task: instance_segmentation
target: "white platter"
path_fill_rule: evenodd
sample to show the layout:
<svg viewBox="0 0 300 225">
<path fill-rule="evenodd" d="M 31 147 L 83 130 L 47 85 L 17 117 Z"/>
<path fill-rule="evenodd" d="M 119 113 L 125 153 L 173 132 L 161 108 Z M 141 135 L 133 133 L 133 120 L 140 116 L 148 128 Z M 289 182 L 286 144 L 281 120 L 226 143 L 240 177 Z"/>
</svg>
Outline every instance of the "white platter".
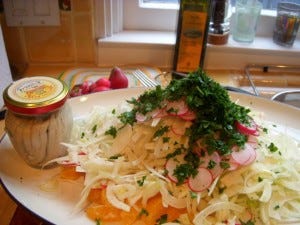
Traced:
<svg viewBox="0 0 300 225">
<path fill-rule="evenodd" d="M 96 223 L 88 219 L 83 211 L 73 215 L 72 211 L 74 206 L 78 200 L 82 186 L 81 181 L 73 182 L 67 182 L 60 184 L 52 191 L 47 192 L 41 189 L 41 185 L 45 184 L 49 180 L 58 174 L 59 168 L 44 170 L 40 170 L 31 168 L 24 163 L 12 147 L 7 134 L 0 144 L 0 176 L 3 186 L 12 197 L 18 202 L 37 215 L 49 222 L 60 225 L 93 225 Z M 239 104 L 248 107 L 256 111 L 262 112 L 265 118 L 273 123 L 300 141 L 300 110 L 296 108 L 280 103 L 270 101 L 266 99 L 237 93 L 230 93 L 231 98 Z M 73 109 L 74 117 L 81 117 L 91 111 L 94 105 L 111 106 L 116 105 L 121 102 L 137 96 L 143 92 L 146 88 L 130 88 L 92 94 L 80 97 L 70 99 L 69 101 Z"/>
</svg>

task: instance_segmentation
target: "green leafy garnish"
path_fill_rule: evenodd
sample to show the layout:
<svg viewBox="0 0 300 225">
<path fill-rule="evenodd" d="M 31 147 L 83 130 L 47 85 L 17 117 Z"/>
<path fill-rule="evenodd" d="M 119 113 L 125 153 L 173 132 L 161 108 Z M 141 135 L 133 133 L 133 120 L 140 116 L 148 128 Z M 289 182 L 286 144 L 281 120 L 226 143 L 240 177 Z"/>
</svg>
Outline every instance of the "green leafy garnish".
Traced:
<svg viewBox="0 0 300 225">
<path fill-rule="evenodd" d="M 246 221 L 248 222 L 244 222 L 240 220 L 241 225 L 255 225 L 255 223 L 251 220 Z"/>
<path fill-rule="evenodd" d="M 268 147 L 269 151 L 270 149 L 270 152 L 274 152 L 278 151 L 278 148 L 272 141 Z"/>
<path fill-rule="evenodd" d="M 95 124 L 92 128 L 92 133 L 94 134 L 96 132 L 97 128 L 97 124 Z"/>
<path fill-rule="evenodd" d="M 167 87 L 156 86 L 156 88 L 146 91 L 137 98 L 133 98 L 127 102 L 133 106 L 131 111 L 123 113 L 118 117 L 125 127 L 125 124 L 133 125 L 136 121 L 135 117 L 137 113 L 144 115 L 155 110 L 164 108 L 168 102 L 181 101 L 185 102 L 189 110 L 196 114 L 191 125 L 186 131 L 185 135 L 188 136 L 188 147 L 180 150 L 186 155 L 186 162 L 178 166 L 174 171 L 175 175 L 180 183 L 190 176 L 197 174 L 197 169 L 200 163 L 199 156 L 194 154 L 190 154 L 200 140 L 203 148 L 207 149 L 209 155 L 216 151 L 219 155 L 224 156 L 231 154 L 231 149 L 235 146 L 243 147 L 247 140 L 247 137 L 239 132 L 235 127 L 236 121 L 246 124 L 250 124 L 251 119 L 248 114 L 250 110 L 231 101 L 229 94 L 222 86 L 206 75 L 205 71 L 200 70 L 190 73 L 185 77 L 181 79 L 173 79 Z M 162 126 L 154 133 L 154 138 L 161 137 L 169 130 L 169 126 Z M 229 162 L 221 162 L 220 165 L 224 170 L 230 167 Z M 176 109 L 170 108 L 169 111 L 173 114 Z M 212 161 L 208 167 L 214 168 Z M 163 141 L 167 143 L 167 138 L 163 137 Z"/>
<path fill-rule="evenodd" d="M 158 137 L 162 136 L 163 134 L 169 131 L 169 126 L 165 126 L 161 127 L 155 132 L 153 137 L 155 138 Z"/>
<path fill-rule="evenodd" d="M 122 156 L 121 154 L 118 154 L 114 155 L 108 158 L 111 160 L 115 160 Z"/>
<path fill-rule="evenodd" d="M 163 224 L 167 222 L 168 216 L 169 215 L 165 214 L 163 215 L 158 219 L 156 220 L 156 224 L 154 225 L 159 225 Z"/>
<path fill-rule="evenodd" d="M 144 182 L 146 178 L 146 176 L 143 176 L 142 179 L 138 180 L 137 181 L 137 182 L 139 186 L 143 186 Z"/>
<path fill-rule="evenodd" d="M 143 215 L 148 216 L 149 214 L 149 213 L 146 209 L 142 208 L 138 215 L 138 218 L 142 217 Z"/>
<path fill-rule="evenodd" d="M 111 135 L 114 139 L 117 135 L 117 131 L 116 127 L 112 126 L 106 131 L 105 130 L 105 135 Z"/>
</svg>

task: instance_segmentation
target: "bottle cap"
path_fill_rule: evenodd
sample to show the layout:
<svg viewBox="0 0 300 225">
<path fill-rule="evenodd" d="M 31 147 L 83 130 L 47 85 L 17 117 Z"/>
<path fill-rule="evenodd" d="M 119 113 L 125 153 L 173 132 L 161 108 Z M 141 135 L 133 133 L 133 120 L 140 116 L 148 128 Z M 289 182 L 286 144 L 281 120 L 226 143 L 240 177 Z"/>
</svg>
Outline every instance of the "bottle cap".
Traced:
<svg viewBox="0 0 300 225">
<path fill-rule="evenodd" d="M 54 78 L 50 77 L 38 76 L 20 79 L 14 82 L 5 89 L 3 93 L 3 97 L 5 104 L 7 108 L 15 113 L 19 114 L 28 115 L 39 115 L 51 112 L 59 108 L 64 104 L 68 97 L 69 89 L 67 85 L 61 80 Z"/>
</svg>

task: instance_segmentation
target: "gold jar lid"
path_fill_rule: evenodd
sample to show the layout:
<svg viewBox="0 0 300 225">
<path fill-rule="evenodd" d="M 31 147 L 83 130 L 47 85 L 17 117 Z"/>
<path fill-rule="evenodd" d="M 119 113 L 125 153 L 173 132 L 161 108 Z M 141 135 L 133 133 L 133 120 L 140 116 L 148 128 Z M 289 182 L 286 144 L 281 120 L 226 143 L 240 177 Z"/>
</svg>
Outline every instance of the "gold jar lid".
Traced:
<svg viewBox="0 0 300 225">
<path fill-rule="evenodd" d="M 20 79 L 14 82 L 5 89 L 3 93 L 3 97 L 6 107 L 10 110 L 14 112 L 19 114 L 30 115 L 38 115 L 51 112 L 59 108 L 64 104 L 68 97 L 69 89 L 67 85 L 61 80 L 52 77 L 38 76 Z"/>
</svg>

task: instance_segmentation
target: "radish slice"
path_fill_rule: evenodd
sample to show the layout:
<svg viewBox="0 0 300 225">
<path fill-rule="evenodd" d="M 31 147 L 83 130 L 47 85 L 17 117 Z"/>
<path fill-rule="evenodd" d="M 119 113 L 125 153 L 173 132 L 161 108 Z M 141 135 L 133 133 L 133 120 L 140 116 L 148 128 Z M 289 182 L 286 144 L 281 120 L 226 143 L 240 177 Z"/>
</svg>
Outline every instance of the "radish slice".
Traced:
<svg viewBox="0 0 300 225">
<path fill-rule="evenodd" d="M 195 119 L 196 118 L 196 114 L 192 111 L 188 110 L 187 112 L 181 115 L 180 114 L 180 118 L 184 119 L 182 120 L 190 121 Z"/>
<path fill-rule="evenodd" d="M 161 108 L 163 109 L 158 109 L 153 112 L 152 117 L 153 118 L 162 118 L 168 115 L 168 114 L 165 109 L 166 108 Z"/>
<path fill-rule="evenodd" d="M 256 153 L 253 147 L 250 145 L 246 143 L 243 149 L 239 149 L 239 151 L 233 151 L 231 155 L 234 161 L 241 165 L 246 165 L 249 159 L 250 160 L 254 158 L 252 157 L 256 158 Z"/>
<path fill-rule="evenodd" d="M 142 113 L 136 113 L 136 117 L 135 117 L 138 122 L 143 122 L 147 120 L 147 115 L 143 115 Z"/>
<path fill-rule="evenodd" d="M 249 165 L 255 161 L 257 154 L 254 148 L 252 148 L 252 154 L 251 154 L 249 159 L 246 161 L 244 165 Z"/>
<path fill-rule="evenodd" d="M 178 155 L 176 156 L 171 158 L 167 160 L 165 167 L 166 171 L 167 171 L 167 175 L 170 180 L 176 183 L 178 182 L 178 180 L 176 176 L 174 176 L 174 172 L 177 166 L 179 166 L 181 164 L 185 163 L 184 156 L 185 155 Z"/>
<path fill-rule="evenodd" d="M 213 177 L 211 173 L 208 169 L 201 167 L 199 167 L 198 170 L 198 174 L 194 177 L 189 177 L 188 181 L 188 185 L 191 190 L 195 192 L 200 192 L 205 190 L 209 188 L 211 185 L 213 181 Z"/>
<path fill-rule="evenodd" d="M 258 130 L 258 126 L 257 125 L 253 119 L 250 119 L 250 125 L 247 125 L 242 123 L 238 121 L 235 122 L 236 129 L 241 133 L 245 135 L 251 135 L 258 136 L 259 134 Z"/>
<path fill-rule="evenodd" d="M 170 113 L 168 114 L 171 115 L 179 115 L 179 116 L 184 114 L 189 110 L 187 105 L 184 100 L 181 100 L 177 101 L 169 102 L 167 105 L 166 112 Z"/>
<path fill-rule="evenodd" d="M 248 135 L 247 139 L 247 143 L 250 144 L 255 150 L 258 146 L 258 142 L 257 137 L 252 135 Z"/>
<path fill-rule="evenodd" d="M 206 152 L 206 156 L 203 158 L 200 159 L 205 161 L 201 164 L 201 167 L 205 167 L 205 168 L 209 169 L 214 179 L 218 176 L 223 172 L 223 170 L 220 166 L 221 159 L 220 155 L 216 152 L 214 152 L 210 155 L 209 156 Z M 213 168 L 209 168 L 209 164 L 211 160 L 212 161 L 216 163 L 214 167 Z"/>
<path fill-rule="evenodd" d="M 232 156 L 229 161 L 230 162 L 228 162 L 230 167 L 226 170 L 230 171 L 233 171 L 239 168 L 240 164 L 239 164 L 232 159 Z"/>
</svg>

